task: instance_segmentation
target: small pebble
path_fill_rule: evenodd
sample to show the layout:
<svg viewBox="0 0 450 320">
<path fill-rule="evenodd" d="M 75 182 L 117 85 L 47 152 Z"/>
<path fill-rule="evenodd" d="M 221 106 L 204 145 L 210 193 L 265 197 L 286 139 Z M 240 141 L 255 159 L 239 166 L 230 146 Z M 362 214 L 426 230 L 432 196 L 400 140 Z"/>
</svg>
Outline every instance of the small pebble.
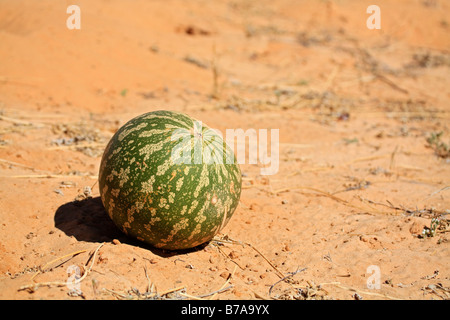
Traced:
<svg viewBox="0 0 450 320">
<path fill-rule="evenodd" d="M 232 259 L 236 259 L 240 256 L 239 255 L 236 251 L 232 251 L 228 256 Z"/>
<path fill-rule="evenodd" d="M 55 189 L 54 192 L 62 196 L 64 196 L 64 193 L 59 189 Z"/>
<path fill-rule="evenodd" d="M 114 245 L 118 245 L 122 243 L 117 239 L 113 239 L 112 242 Z"/>
<path fill-rule="evenodd" d="M 352 297 L 356 300 L 363 300 L 363 297 L 357 293 L 354 293 Z"/>
</svg>

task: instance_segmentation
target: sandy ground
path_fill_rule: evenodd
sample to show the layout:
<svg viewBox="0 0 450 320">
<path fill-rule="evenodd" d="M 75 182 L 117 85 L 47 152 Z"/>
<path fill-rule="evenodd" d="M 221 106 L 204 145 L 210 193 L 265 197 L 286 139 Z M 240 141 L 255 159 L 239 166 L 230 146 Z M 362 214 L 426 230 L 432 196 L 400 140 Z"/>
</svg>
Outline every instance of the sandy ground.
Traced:
<svg viewBox="0 0 450 320">
<path fill-rule="evenodd" d="M 368 30 L 366 8 L 374 1 L 221 0 L 105 1 L 1 0 L 0 7 L 0 299 L 137 299 L 141 298 L 274 299 L 449 299 L 450 290 L 449 212 L 450 206 L 450 107 L 450 24 L 448 0 L 420 0 L 376 1 L 381 9 L 381 30 Z M 182 111 L 223 132 L 228 128 L 280 129 L 280 164 L 278 174 L 261 176 L 262 164 L 243 164 L 243 191 L 239 208 L 217 239 L 196 250 L 165 253 L 127 238 L 115 228 L 102 207 L 96 182 L 101 155 L 108 140 L 121 125 L 138 114 L 159 109 Z M 77 3 L 81 9 L 81 30 L 68 30 L 66 7 Z M 79 284 L 65 285 L 78 277 Z"/>
</svg>

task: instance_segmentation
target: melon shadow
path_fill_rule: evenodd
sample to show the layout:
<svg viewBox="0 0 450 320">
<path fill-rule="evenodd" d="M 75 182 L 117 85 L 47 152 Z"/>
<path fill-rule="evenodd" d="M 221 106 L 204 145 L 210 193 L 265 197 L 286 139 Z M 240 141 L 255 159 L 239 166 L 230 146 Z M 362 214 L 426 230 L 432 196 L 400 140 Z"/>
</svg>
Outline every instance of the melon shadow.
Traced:
<svg viewBox="0 0 450 320">
<path fill-rule="evenodd" d="M 103 242 L 111 242 L 116 238 L 122 243 L 143 248 L 148 250 L 157 255 L 164 257 L 187 253 L 194 251 L 201 250 L 206 245 L 203 245 L 190 249 L 174 251 L 169 251 L 156 248 L 145 243 L 131 238 L 125 235 L 113 222 L 108 215 L 103 205 L 100 196 L 79 201 L 71 201 L 60 206 L 56 211 L 54 217 L 54 223 L 55 227 L 62 231 L 68 236 L 72 236 L 79 241 L 94 242 L 98 243 Z"/>
<path fill-rule="evenodd" d="M 60 206 L 55 213 L 54 220 L 55 227 L 63 231 L 66 235 L 75 237 L 78 241 L 97 242 L 109 242 L 115 239 L 121 240 L 124 236 L 118 228 L 116 227 L 107 214 L 104 208 L 100 196 L 79 201 L 74 201 L 66 203 Z"/>
</svg>

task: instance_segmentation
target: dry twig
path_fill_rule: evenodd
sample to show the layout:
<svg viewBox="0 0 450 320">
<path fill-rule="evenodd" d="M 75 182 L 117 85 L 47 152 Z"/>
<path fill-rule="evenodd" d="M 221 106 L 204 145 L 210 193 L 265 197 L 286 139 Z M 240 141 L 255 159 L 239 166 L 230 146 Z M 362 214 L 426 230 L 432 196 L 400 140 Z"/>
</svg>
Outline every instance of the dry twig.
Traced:
<svg viewBox="0 0 450 320">
<path fill-rule="evenodd" d="M 290 274 L 286 276 L 276 282 L 272 285 L 270 287 L 269 292 L 269 296 L 271 296 L 271 293 L 274 287 L 279 283 L 283 281 L 285 281 L 289 278 L 292 277 L 298 273 L 306 270 L 308 268 L 299 269 L 298 267 L 297 270 L 294 272 L 288 273 Z"/>
<path fill-rule="evenodd" d="M 54 286 L 59 287 L 68 285 L 67 281 L 55 281 L 53 282 L 47 282 L 35 283 L 27 285 L 22 286 L 18 289 L 19 291 L 24 290 L 28 290 L 32 292 L 36 291 L 39 287 L 46 286 L 50 287 Z M 93 254 L 89 257 L 88 262 L 92 257 L 92 262 L 89 268 L 83 274 L 79 279 L 77 279 L 70 284 L 74 285 L 82 282 L 90 272 L 95 262 L 95 258 L 98 251 L 104 244 L 105 243 L 101 243 L 97 248 Z"/>
</svg>

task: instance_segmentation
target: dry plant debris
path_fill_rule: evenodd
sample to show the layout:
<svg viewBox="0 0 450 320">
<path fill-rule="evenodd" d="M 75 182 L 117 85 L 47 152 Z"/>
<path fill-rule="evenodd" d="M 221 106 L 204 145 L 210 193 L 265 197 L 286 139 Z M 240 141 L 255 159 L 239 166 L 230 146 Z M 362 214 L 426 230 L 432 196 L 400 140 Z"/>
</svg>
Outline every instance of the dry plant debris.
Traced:
<svg viewBox="0 0 450 320">
<path fill-rule="evenodd" d="M 105 136 L 101 134 L 100 130 L 91 125 L 84 123 L 76 123 L 72 124 L 65 123 L 61 124 L 56 124 L 52 126 L 53 133 L 62 137 L 52 140 L 51 144 L 55 146 L 51 150 L 69 148 L 81 152 L 91 157 L 98 157 L 103 153 L 106 142 Z"/>
</svg>

